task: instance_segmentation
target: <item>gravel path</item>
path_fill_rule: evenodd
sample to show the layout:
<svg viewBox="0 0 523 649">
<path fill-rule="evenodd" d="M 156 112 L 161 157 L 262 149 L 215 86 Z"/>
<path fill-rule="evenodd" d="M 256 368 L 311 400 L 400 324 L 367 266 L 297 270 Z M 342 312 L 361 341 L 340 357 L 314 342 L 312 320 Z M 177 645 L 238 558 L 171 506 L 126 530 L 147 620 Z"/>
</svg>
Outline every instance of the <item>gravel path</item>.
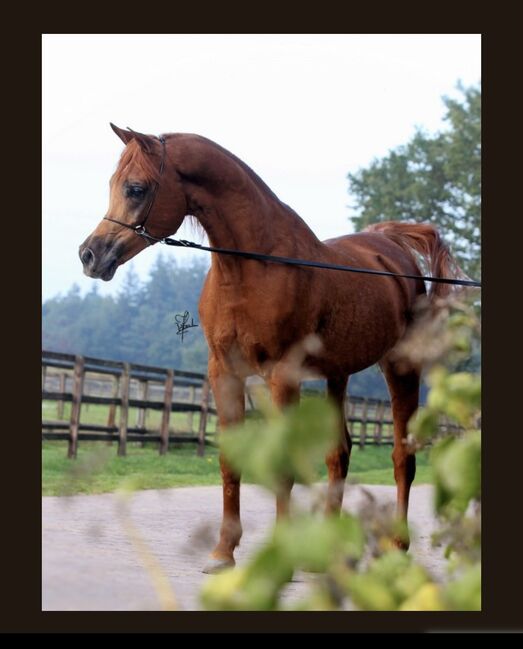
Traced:
<svg viewBox="0 0 523 649">
<path fill-rule="evenodd" d="M 112 494 L 44 498 L 42 508 L 43 547 L 42 552 L 42 610 L 161 610 L 156 593 L 129 537 L 123 529 L 118 498 Z M 221 508 L 221 487 L 192 487 L 135 492 L 131 499 L 128 508 L 132 522 L 141 533 L 169 579 L 181 609 L 199 610 L 198 593 L 205 576 L 201 571 L 219 528 Z M 445 574 L 445 563 L 441 549 L 431 548 L 430 537 L 435 525 L 431 504 L 432 490 L 428 484 L 412 488 L 410 514 L 413 555 L 439 579 Z M 243 563 L 262 542 L 274 519 L 275 506 L 272 496 L 262 489 L 252 485 L 242 485 L 242 523 L 244 532 L 241 545 L 236 552 L 237 564 Z M 286 589 L 286 601 L 291 602 L 307 593 L 309 575 L 299 576 Z M 354 512 L 364 500 L 361 489 L 347 485 L 343 507 Z M 365 487 L 382 503 L 395 500 L 395 487 L 383 486 Z M 307 505 L 308 490 L 296 486 L 293 491 L 293 502 Z"/>
</svg>

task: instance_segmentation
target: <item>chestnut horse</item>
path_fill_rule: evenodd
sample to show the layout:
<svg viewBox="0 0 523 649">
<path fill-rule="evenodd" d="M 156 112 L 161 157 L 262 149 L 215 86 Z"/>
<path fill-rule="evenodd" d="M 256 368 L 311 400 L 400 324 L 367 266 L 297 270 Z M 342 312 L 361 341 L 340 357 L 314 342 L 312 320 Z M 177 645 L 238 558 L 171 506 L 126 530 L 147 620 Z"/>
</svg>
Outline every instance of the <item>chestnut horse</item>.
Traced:
<svg viewBox="0 0 523 649">
<path fill-rule="evenodd" d="M 321 339 L 322 351 L 305 356 L 305 365 L 327 381 L 328 394 L 339 409 L 339 444 L 326 457 L 328 472 L 327 512 L 340 512 L 352 443 L 344 418 L 344 402 L 349 376 L 379 362 L 391 395 L 394 430 L 393 458 L 398 514 L 406 520 L 410 487 L 415 475 L 415 456 L 405 444 L 407 422 L 417 408 L 421 367 L 399 367 L 391 352 L 409 327 L 416 299 L 426 293 L 423 280 L 337 272 L 332 270 L 286 266 L 215 254 L 202 291 L 198 314 L 209 345 L 208 373 L 221 428 L 240 422 L 244 417 L 244 389 L 246 377 L 259 374 L 265 380 L 275 403 L 281 408 L 299 399 L 299 384 L 288 380 L 288 366 L 294 347 L 313 333 Z M 291 208 L 284 204 L 246 164 L 216 143 L 195 134 L 168 134 L 159 138 L 111 126 L 126 146 L 110 183 L 109 212 L 79 248 L 85 275 L 109 281 L 117 269 L 152 242 L 132 231 L 147 218 L 147 231 L 157 239 L 175 234 L 187 215 L 197 220 L 214 246 L 408 274 L 421 275 L 415 252 L 426 260 L 432 277 L 458 277 L 459 270 L 435 228 L 430 225 L 389 222 L 371 226 L 362 232 L 321 242 L 302 219 Z M 240 540 L 240 478 L 220 456 L 223 485 L 223 516 L 219 539 L 206 572 L 234 564 L 233 553 Z M 288 480 L 276 500 L 277 517 L 287 514 L 292 481 Z M 430 299 L 445 295 L 449 288 L 438 283 L 431 288 Z M 408 548 L 408 540 L 398 540 L 398 545 Z"/>
</svg>

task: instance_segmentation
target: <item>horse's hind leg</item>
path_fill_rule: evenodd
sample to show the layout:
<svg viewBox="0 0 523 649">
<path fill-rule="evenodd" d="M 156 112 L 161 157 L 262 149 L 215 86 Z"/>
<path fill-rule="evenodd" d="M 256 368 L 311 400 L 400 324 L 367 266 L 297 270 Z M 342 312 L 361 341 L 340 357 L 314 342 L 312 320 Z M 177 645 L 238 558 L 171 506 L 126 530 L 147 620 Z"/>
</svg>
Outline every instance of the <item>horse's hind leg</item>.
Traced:
<svg viewBox="0 0 523 649">
<path fill-rule="evenodd" d="M 290 385 L 283 379 L 273 375 L 269 383 L 271 395 L 274 404 L 280 408 L 284 408 L 289 405 L 298 403 L 300 398 L 300 389 L 299 385 Z M 294 477 L 290 475 L 282 476 L 282 482 L 276 498 L 276 513 L 277 519 L 287 516 L 289 512 L 290 498 L 291 491 L 294 483 Z"/>
<path fill-rule="evenodd" d="M 209 562 L 202 572 L 211 573 L 235 564 L 234 557 L 234 550 L 239 543 L 242 533 L 240 517 L 240 475 L 229 466 L 224 456 L 220 453 L 220 464 L 223 488 L 223 514 L 219 542 L 213 551 Z M 220 429 L 222 430 L 228 426 L 243 421 L 245 412 L 244 391 L 244 381 L 232 374 L 221 372 L 218 366 L 211 357 L 209 361 L 209 379 L 216 404 Z"/>
<path fill-rule="evenodd" d="M 400 373 L 393 361 L 383 360 L 380 364 L 389 388 L 391 398 L 394 433 L 394 446 L 392 456 L 394 467 L 394 475 L 397 487 L 397 514 L 407 522 L 408 507 L 410 488 L 415 476 L 416 468 L 415 454 L 409 451 L 406 442 L 408 421 L 418 407 L 419 399 L 420 371 L 411 367 L 407 372 Z M 403 549 L 408 549 L 409 541 L 408 535 L 406 539 L 396 539 L 396 544 Z"/>
<path fill-rule="evenodd" d="M 348 379 L 347 375 L 342 377 L 332 377 L 327 380 L 327 386 L 328 396 L 337 408 L 339 419 L 338 423 L 339 429 L 339 442 L 335 449 L 330 452 L 325 459 L 328 471 L 328 487 L 326 509 L 326 513 L 339 513 L 342 504 L 344 491 L 345 481 L 347 475 L 352 444 L 351 439 L 346 423 L 344 406 L 346 389 Z"/>
</svg>

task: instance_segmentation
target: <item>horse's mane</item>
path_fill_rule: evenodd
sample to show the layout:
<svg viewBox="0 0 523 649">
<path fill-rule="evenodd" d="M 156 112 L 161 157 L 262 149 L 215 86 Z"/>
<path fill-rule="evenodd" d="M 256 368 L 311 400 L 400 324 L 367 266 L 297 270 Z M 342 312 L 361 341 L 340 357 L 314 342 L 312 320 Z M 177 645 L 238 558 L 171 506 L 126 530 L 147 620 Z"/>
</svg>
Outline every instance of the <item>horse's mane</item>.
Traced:
<svg viewBox="0 0 523 649">
<path fill-rule="evenodd" d="M 264 181 L 242 160 L 225 148 L 213 141 L 203 136 L 197 135 L 192 136 L 206 143 L 233 161 L 238 167 L 244 171 L 266 197 L 268 197 L 276 203 L 279 207 L 296 221 L 296 227 L 300 226 L 306 230 L 317 242 L 318 240 L 315 234 L 299 214 L 291 207 L 282 201 Z M 163 137 L 175 137 L 180 136 L 183 134 L 168 134 Z"/>
<path fill-rule="evenodd" d="M 118 179 L 126 175 L 129 171 L 129 167 L 132 166 L 142 173 L 146 182 L 153 181 L 159 182 L 159 174 L 158 163 L 153 159 L 151 154 L 144 152 L 136 140 L 132 138 L 124 149 L 119 161 L 115 176 Z M 265 182 L 243 161 L 235 155 L 217 143 L 203 136 L 197 135 L 190 136 L 195 137 L 216 149 L 234 161 L 259 187 L 263 191 L 268 194 L 274 199 L 281 202 L 277 196 Z M 166 139 L 173 139 L 184 135 L 185 134 L 171 133 L 162 135 Z"/>
<path fill-rule="evenodd" d="M 136 140 L 132 139 L 127 145 L 122 153 L 115 175 L 115 179 L 120 179 L 128 174 L 131 166 L 140 172 L 146 182 L 160 182 L 158 154 L 145 152 Z M 309 227 L 303 220 L 292 208 L 279 199 L 269 186 L 241 159 L 217 143 L 203 136 L 195 134 L 170 133 L 161 135 L 167 140 L 188 136 L 198 139 L 232 160 L 239 168 L 245 172 L 265 196 L 267 196 L 298 220 L 310 231 Z M 201 233 L 202 229 L 198 221 L 192 217 L 191 221 L 194 229 Z"/>
</svg>

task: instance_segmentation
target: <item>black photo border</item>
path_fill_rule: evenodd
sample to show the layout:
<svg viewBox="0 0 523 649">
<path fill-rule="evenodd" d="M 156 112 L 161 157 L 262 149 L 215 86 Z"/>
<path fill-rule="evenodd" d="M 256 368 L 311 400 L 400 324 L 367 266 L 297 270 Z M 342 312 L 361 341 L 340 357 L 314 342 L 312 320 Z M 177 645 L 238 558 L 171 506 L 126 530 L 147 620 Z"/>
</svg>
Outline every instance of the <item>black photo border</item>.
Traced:
<svg viewBox="0 0 523 649">
<path fill-rule="evenodd" d="M 521 592 L 523 543 L 521 502 L 523 469 L 523 437 L 518 417 L 522 383 L 520 373 L 522 318 L 520 281 L 523 246 L 520 188 L 523 184 L 521 123 L 523 112 L 517 62 L 523 60 L 515 8 L 488 12 L 473 4 L 460 15 L 456 3 L 438 3 L 436 16 L 427 14 L 419 21 L 414 4 L 410 21 L 394 6 L 358 19 L 350 4 L 341 14 L 333 7 L 314 14 L 301 5 L 299 22 L 292 10 L 271 14 L 266 7 L 249 17 L 236 13 L 236 21 L 218 5 L 208 10 L 176 6 L 176 20 L 172 23 L 168 13 L 139 19 L 139 25 L 131 18 L 114 20 L 99 14 L 68 21 L 37 16 L 32 29 L 19 17 L 19 30 L 5 34 L 4 106 L 9 111 L 4 120 L 4 163 L 8 159 L 10 173 L 3 218 L 4 294 L 4 387 L 9 395 L 4 402 L 5 425 L 2 469 L 3 515 L 0 626 L 1 632 L 236 633 L 302 633 L 512 631 L 521 629 Z M 483 290 L 483 610 L 479 612 L 411 613 L 384 612 L 274 613 L 248 612 L 41 612 L 41 456 L 40 441 L 41 227 L 41 37 L 47 33 L 138 33 L 168 33 L 164 26 L 197 27 L 184 33 L 230 33 L 234 23 L 236 33 L 393 33 L 424 33 L 426 22 L 438 33 L 482 33 L 483 71 Z M 78 151 L 81 156 L 82 138 L 78 133 Z"/>
</svg>

